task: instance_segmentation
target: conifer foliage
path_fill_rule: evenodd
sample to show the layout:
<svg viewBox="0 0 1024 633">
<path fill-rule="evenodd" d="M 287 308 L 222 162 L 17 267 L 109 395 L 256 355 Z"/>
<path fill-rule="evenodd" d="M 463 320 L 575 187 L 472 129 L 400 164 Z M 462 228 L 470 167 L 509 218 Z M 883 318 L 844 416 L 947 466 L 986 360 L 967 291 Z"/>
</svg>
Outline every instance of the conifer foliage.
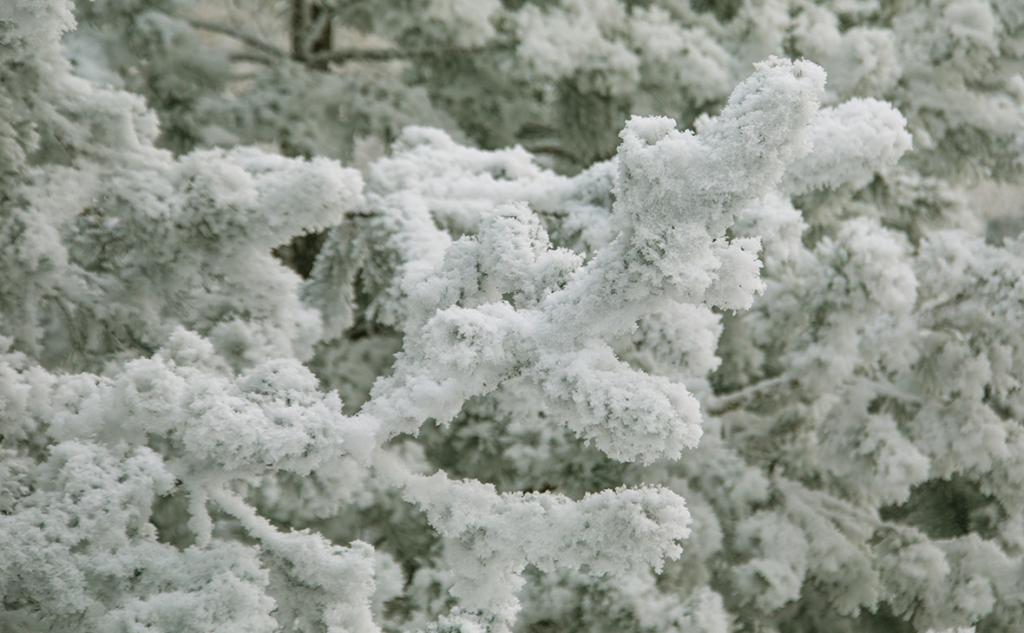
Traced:
<svg viewBox="0 0 1024 633">
<path fill-rule="evenodd" d="M 374 1 L 2 0 L 0 12 L 0 632 L 599 633 L 1017 633 L 1024 628 L 1024 242 L 1014 222 L 993 224 L 972 187 L 1021 183 L 1024 148 L 1024 11 L 1015 0 L 434 0 Z"/>
</svg>

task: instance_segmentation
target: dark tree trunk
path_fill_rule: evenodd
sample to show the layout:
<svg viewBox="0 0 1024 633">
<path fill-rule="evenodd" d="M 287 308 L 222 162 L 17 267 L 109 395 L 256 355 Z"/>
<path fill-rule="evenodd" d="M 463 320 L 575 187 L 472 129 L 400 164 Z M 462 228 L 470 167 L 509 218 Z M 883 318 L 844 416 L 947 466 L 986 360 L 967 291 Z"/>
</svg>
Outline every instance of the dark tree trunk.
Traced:
<svg viewBox="0 0 1024 633">
<path fill-rule="evenodd" d="M 329 52 L 332 47 L 332 28 L 330 14 L 330 10 L 314 0 L 292 0 L 290 20 L 291 48 L 292 56 L 297 60 L 306 61 L 319 54 Z M 311 64 L 322 70 L 326 70 L 328 65 L 326 61 Z"/>
<path fill-rule="evenodd" d="M 329 52 L 332 48 L 332 28 L 330 10 L 315 0 L 291 0 L 290 27 L 290 38 L 291 54 L 293 58 L 319 70 L 326 71 L 329 65 L 327 61 L 309 62 L 319 54 Z M 316 257 L 325 239 L 325 233 L 317 232 L 296 237 L 288 244 L 276 250 L 277 255 L 299 273 L 303 278 L 308 278 L 314 265 Z M 300 156 L 303 152 L 291 150 L 282 143 L 282 150 L 287 154 Z"/>
</svg>

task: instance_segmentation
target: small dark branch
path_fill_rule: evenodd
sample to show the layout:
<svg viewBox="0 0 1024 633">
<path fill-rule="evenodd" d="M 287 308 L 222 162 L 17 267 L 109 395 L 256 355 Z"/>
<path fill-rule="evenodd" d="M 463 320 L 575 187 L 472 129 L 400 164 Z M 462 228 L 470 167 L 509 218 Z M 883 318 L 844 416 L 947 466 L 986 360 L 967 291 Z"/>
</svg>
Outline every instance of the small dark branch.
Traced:
<svg viewBox="0 0 1024 633">
<path fill-rule="evenodd" d="M 331 14 L 329 9 L 309 0 L 291 0 L 290 25 L 291 55 L 293 59 L 304 63 L 318 70 L 327 70 L 329 62 L 317 59 L 317 55 L 331 50 L 332 44 Z"/>
<path fill-rule="evenodd" d="M 728 411 L 744 405 L 770 392 L 784 391 L 792 388 L 798 382 L 793 376 L 788 374 L 782 375 L 767 379 L 736 391 L 721 395 L 712 399 L 707 403 L 706 412 L 711 415 L 721 415 Z"/>
<path fill-rule="evenodd" d="M 237 40 L 257 50 L 277 58 L 284 58 L 288 57 L 287 52 L 253 35 L 239 31 L 227 26 L 202 20 L 190 18 L 181 18 L 195 28 L 212 32 L 227 36 Z"/>
<path fill-rule="evenodd" d="M 385 49 L 375 48 L 358 48 L 336 49 L 313 56 L 310 60 L 315 61 L 338 63 L 358 61 L 387 61 L 407 59 L 421 59 L 434 57 L 471 55 L 496 51 L 507 48 L 507 46 L 497 46 L 469 47 L 443 47 L 419 49 L 412 49 L 390 48 Z"/>
<path fill-rule="evenodd" d="M 322 51 L 329 51 L 332 44 L 332 27 L 333 11 L 329 8 L 320 8 L 314 22 L 309 26 L 309 31 L 302 44 L 302 53 L 304 58 Z"/>
<path fill-rule="evenodd" d="M 237 53 L 234 53 L 229 56 L 229 60 L 237 62 L 256 63 L 264 65 L 269 65 L 274 63 L 278 59 L 263 54 L 247 52 L 241 52 Z"/>
</svg>

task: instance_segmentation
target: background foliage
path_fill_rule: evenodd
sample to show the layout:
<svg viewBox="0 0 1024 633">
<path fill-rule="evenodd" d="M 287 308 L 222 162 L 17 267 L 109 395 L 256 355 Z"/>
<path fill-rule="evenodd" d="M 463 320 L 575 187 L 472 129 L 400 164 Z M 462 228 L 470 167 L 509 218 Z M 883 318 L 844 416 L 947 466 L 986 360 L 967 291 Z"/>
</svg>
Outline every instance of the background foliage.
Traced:
<svg viewBox="0 0 1024 633">
<path fill-rule="evenodd" d="M 0 11 L 0 631 L 299 631 L 918 632 L 1024 630 L 1024 246 L 1019 203 L 1024 135 L 1024 8 L 1015 0 L 288 0 L 7 0 Z"/>
</svg>

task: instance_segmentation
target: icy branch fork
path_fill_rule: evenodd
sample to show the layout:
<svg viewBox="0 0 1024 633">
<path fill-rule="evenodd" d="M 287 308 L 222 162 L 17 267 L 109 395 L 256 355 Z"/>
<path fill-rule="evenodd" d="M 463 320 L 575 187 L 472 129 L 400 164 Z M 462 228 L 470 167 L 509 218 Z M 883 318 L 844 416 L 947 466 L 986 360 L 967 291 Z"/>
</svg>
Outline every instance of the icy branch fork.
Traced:
<svg viewBox="0 0 1024 633">
<path fill-rule="evenodd" d="M 565 286 L 543 298 L 531 309 L 516 309 L 504 301 L 469 307 L 442 305 L 417 329 L 409 330 L 393 374 L 379 381 L 352 425 L 380 443 L 401 433 L 415 433 L 428 418 L 447 424 L 467 399 L 488 393 L 513 376 L 535 381 L 553 409 L 563 411 L 567 428 L 617 460 L 646 462 L 678 458 L 683 448 L 695 447 L 701 435 L 699 402 L 682 385 L 632 369 L 614 356 L 608 342 L 631 329 L 637 320 L 673 302 L 702 303 L 729 309 L 747 308 L 760 287 L 757 239 L 727 240 L 724 234 L 743 205 L 765 194 L 781 180 L 787 165 L 809 150 L 805 132 L 818 106 L 824 83 L 824 71 L 811 63 L 773 59 L 758 66 L 756 73 L 738 86 L 720 116 L 708 122 L 700 135 L 677 131 L 673 120 L 659 117 L 630 119 L 621 135 L 613 219 L 619 234 L 586 265 L 576 271 Z"/>
<path fill-rule="evenodd" d="M 351 433 L 342 442 L 354 456 L 375 455 L 378 472 L 404 491 L 406 499 L 422 508 L 444 539 L 455 579 L 452 591 L 463 607 L 485 614 L 499 631 L 511 626 L 519 607 L 517 593 L 525 567 L 579 570 L 601 576 L 641 564 L 659 568 L 663 560 L 681 554 L 678 541 L 689 534 L 690 517 L 683 500 L 671 490 L 647 487 L 606 491 L 574 501 L 557 494 L 498 494 L 493 486 L 477 482 L 452 482 L 442 472 L 429 477 L 412 473 L 377 448 L 399 434 L 415 434 L 426 420 L 449 423 L 469 398 L 486 394 L 511 378 L 531 380 L 570 430 L 617 460 L 645 462 L 679 458 L 683 448 L 696 447 L 701 434 L 700 404 L 683 385 L 633 369 L 615 357 L 608 342 L 631 329 L 638 319 L 672 302 L 712 305 L 728 309 L 747 308 L 760 287 L 757 238 L 726 240 L 726 232 L 740 208 L 777 186 L 789 164 L 810 151 L 806 133 L 824 90 L 824 72 L 812 63 L 771 59 L 737 88 L 720 116 L 707 122 L 700 135 L 677 131 L 673 119 L 632 118 L 621 133 L 613 218 L 618 236 L 558 289 L 524 310 L 503 301 L 463 307 L 450 300 L 408 331 L 393 374 L 375 384 L 370 401 L 345 425 Z"/>
</svg>

